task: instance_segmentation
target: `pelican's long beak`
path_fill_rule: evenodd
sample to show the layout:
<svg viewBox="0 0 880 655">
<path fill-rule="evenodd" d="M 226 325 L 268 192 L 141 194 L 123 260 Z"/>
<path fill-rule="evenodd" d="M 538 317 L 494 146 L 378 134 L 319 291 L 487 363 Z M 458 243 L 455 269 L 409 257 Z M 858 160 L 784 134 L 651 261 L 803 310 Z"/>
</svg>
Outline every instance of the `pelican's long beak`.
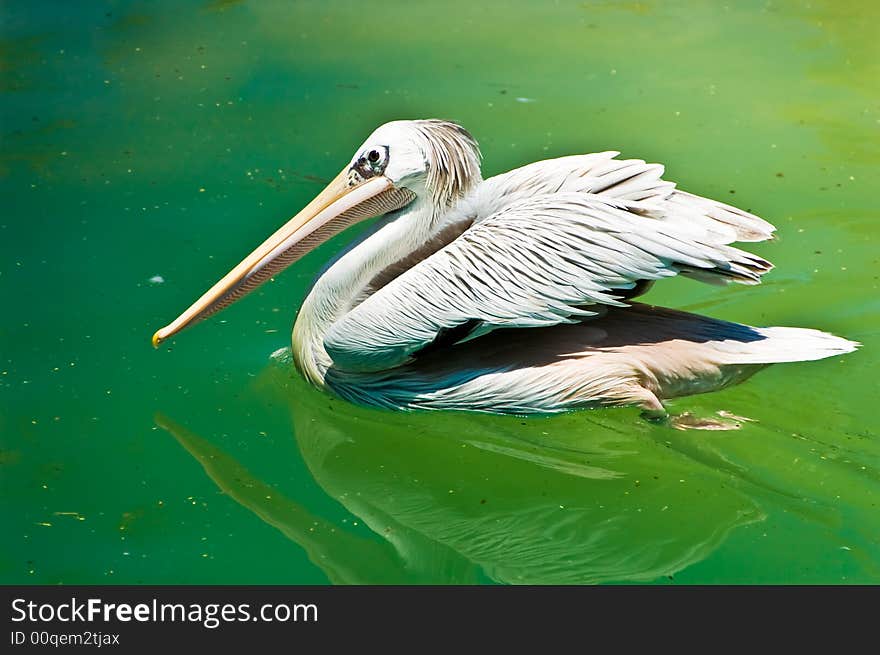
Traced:
<svg viewBox="0 0 880 655">
<path fill-rule="evenodd" d="M 221 279 L 170 324 L 156 331 L 152 338 L 154 347 L 194 323 L 221 310 L 236 301 L 331 237 L 357 221 L 398 209 L 409 203 L 415 197 L 412 192 L 404 188 L 395 187 L 387 177 L 380 175 L 354 185 L 349 184 L 348 177 L 349 168 L 345 168 L 318 196 Z"/>
</svg>

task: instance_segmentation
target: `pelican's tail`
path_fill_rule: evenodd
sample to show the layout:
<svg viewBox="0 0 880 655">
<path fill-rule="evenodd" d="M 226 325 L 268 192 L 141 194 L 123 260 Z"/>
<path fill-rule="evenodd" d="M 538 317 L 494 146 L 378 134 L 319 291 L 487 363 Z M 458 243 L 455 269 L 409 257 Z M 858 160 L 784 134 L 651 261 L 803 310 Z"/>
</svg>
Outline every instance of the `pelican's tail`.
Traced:
<svg viewBox="0 0 880 655">
<path fill-rule="evenodd" d="M 858 348 L 861 344 L 832 334 L 813 329 L 786 327 L 753 328 L 764 338 L 745 342 L 720 342 L 715 346 L 720 350 L 731 350 L 729 364 L 767 364 L 818 360 L 851 352 Z"/>
</svg>

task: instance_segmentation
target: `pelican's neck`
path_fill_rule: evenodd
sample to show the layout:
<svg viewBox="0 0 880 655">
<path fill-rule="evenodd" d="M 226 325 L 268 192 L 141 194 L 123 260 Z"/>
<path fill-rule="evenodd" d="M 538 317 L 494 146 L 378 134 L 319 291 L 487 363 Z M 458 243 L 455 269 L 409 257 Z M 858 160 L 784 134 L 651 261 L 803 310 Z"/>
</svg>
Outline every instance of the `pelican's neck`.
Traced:
<svg viewBox="0 0 880 655">
<path fill-rule="evenodd" d="M 357 240 L 321 274 L 301 306 L 294 327 L 292 336 L 293 356 L 298 367 L 312 383 L 323 387 L 324 376 L 332 361 L 323 346 L 324 337 L 332 324 L 351 309 L 373 278 L 388 266 L 402 259 L 425 243 L 443 222 L 442 218 L 435 215 L 434 208 L 421 197 L 409 206 L 380 219 L 365 238 Z"/>
</svg>

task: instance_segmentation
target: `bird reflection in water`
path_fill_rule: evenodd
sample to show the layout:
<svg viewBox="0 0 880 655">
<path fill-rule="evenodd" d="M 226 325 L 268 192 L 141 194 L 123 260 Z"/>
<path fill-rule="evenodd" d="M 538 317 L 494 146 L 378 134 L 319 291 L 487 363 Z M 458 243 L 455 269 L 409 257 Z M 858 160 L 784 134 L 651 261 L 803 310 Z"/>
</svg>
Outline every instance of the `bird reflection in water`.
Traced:
<svg viewBox="0 0 880 655">
<path fill-rule="evenodd" d="M 230 455 L 171 419 L 160 415 L 156 421 L 193 455 L 223 492 L 303 548 L 334 584 L 472 583 L 487 580 L 516 584 L 583 584 L 664 579 L 709 556 L 733 529 L 764 518 L 753 500 L 730 482 L 735 476 L 709 453 L 683 455 L 679 450 L 656 443 L 651 431 L 663 428 L 644 424 L 634 431 L 630 423 L 615 430 L 615 416 L 582 414 L 545 421 L 548 434 L 542 434 L 540 444 L 527 439 L 521 418 L 450 414 L 440 426 L 434 414 L 403 414 L 342 404 L 274 368 L 263 376 L 263 387 L 298 399 L 292 409 L 295 438 L 308 469 L 322 489 L 374 532 L 366 536 L 342 523 L 324 520 L 293 498 L 285 498 L 276 487 L 258 479 Z M 705 465 L 693 459 L 706 456 Z"/>
</svg>

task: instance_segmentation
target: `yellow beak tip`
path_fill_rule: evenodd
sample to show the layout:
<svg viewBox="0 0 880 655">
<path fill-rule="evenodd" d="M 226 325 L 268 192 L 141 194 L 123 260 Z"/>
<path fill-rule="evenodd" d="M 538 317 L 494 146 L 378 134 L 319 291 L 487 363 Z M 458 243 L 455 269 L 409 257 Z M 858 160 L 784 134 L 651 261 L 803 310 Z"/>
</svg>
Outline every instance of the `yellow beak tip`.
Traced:
<svg viewBox="0 0 880 655">
<path fill-rule="evenodd" d="M 152 337 L 151 341 L 154 348 L 158 348 L 158 347 L 162 341 L 163 340 L 159 333 L 159 331 L 157 331 Z"/>
</svg>

